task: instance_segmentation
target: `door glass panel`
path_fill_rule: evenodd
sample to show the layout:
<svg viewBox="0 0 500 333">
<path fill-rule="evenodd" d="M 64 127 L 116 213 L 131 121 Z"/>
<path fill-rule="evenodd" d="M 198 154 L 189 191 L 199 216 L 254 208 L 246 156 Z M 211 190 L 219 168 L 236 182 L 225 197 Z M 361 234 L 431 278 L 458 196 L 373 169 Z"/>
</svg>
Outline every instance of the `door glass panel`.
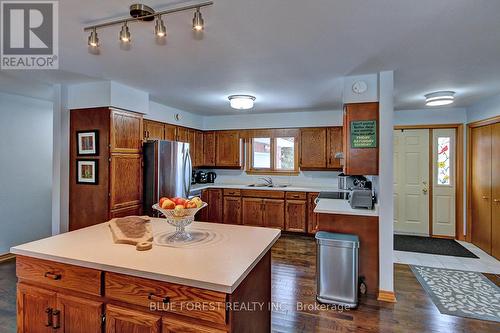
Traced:
<svg viewBox="0 0 500 333">
<path fill-rule="evenodd" d="M 271 138 L 253 138 L 252 149 L 252 155 L 253 153 L 252 160 L 253 164 L 252 167 L 256 169 L 262 168 L 269 169 L 271 168 Z"/>
<path fill-rule="evenodd" d="M 451 150 L 450 152 L 451 146 L 451 141 L 450 137 L 438 137 L 437 142 L 437 156 L 438 160 L 437 167 L 437 185 L 451 185 L 451 173 L 450 162 Z"/>
<path fill-rule="evenodd" d="M 276 155 L 275 159 L 276 163 L 276 170 L 294 170 L 295 161 L 294 152 L 295 151 L 294 147 L 295 141 L 294 137 L 283 137 L 279 138 L 276 138 Z"/>
</svg>

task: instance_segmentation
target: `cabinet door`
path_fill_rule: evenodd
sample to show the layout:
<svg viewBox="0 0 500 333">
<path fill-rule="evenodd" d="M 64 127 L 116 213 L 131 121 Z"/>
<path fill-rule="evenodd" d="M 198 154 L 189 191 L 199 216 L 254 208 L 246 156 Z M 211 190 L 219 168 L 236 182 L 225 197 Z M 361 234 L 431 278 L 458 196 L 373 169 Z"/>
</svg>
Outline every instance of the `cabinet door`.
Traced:
<svg viewBox="0 0 500 333">
<path fill-rule="evenodd" d="M 246 225 L 257 226 L 263 226 L 263 214 L 264 204 L 262 199 L 256 198 L 242 198 L 242 224 Z"/>
<path fill-rule="evenodd" d="M 306 232 L 307 206 L 306 201 L 300 200 L 286 200 L 286 216 L 285 220 L 286 224 L 286 231 Z"/>
<path fill-rule="evenodd" d="M 308 233 L 312 233 L 313 234 L 317 232 L 318 230 L 318 214 L 314 213 L 314 210 L 316 205 L 315 201 L 319 194 L 320 193 L 308 193 L 308 210 L 307 229 Z"/>
<path fill-rule="evenodd" d="M 216 160 L 215 161 L 216 151 L 216 136 L 214 131 L 203 132 L 203 166 L 215 166 Z"/>
<path fill-rule="evenodd" d="M 209 222 L 208 217 L 208 213 L 209 207 L 204 207 L 206 208 L 202 209 L 196 214 L 195 219 L 196 221 Z M 204 202 L 209 203 L 209 191 L 207 190 L 203 190 L 201 196 L 201 200 Z"/>
<path fill-rule="evenodd" d="M 184 127 L 177 127 L 177 136 L 176 141 L 189 143 L 189 129 Z"/>
<path fill-rule="evenodd" d="M 492 205 L 492 254 L 495 257 L 500 260 L 500 176 L 497 174 L 500 169 L 500 123 L 497 123 L 492 126 L 492 196 L 493 200 Z"/>
<path fill-rule="evenodd" d="M 133 310 L 127 309 L 112 305 L 106 305 L 106 333 L 160 333 L 161 327 L 160 328 L 161 317 Z"/>
<path fill-rule="evenodd" d="M 56 293 L 39 288 L 34 287 L 19 283 L 17 289 L 17 333 L 53 333 L 52 322 L 52 313 L 56 308 Z"/>
<path fill-rule="evenodd" d="M 201 131 L 195 131 L 195 151 L 194 162 L 194 166 L 202 166 L 204 161 L 204 153 L 203 148 L 204 150 L 204 143 L 203 145 L 204 139 L 203 132 Z"/>
<path fill-rule="evenodd" d="M 285 204 L 284 200 L 274 199 L 264 199 L 264 212 L 263 225 L 267 227 L 277 228 L 284 229 L 285 225 L 285 218 L 284 216 Z"/>
<path fill-rule="evenodd" d="M 223 222 L 223 197 L 221 189 L 209 189 L 208 192 L 208 219 L 210 222 L 221 223 Z"/>
<path fill-rule="evenodd" d="M 326 158 L 327 150 L 327 128 L 306 128 L 301 130 L 301 149 L 300 147 L 301 154 L 300 163 L 300 167 L 304 169 L 311 168 L 311 169 L 318 168 L 326 168 L 327 164 L 327 156 Z"/>
<path fill-rule="evenodd" d="M 159 122 L 148 120 L 143 120 L 143 122 L 144 132 L 143 130 L 145 140 L 164 140 L 164 124 Z"/>
<path fill-rule="evenodd" d="M 164 139 L 167 140 L 172 141 L 176 141 L 177 139 L 177 126 L 168 124 L 164 124 Z"/>
<path fill-rule="evenodd" d="M 180 333 L 178 332 L 187 333 L 225 333 L 226 331 L 215 328 L 204 326 L 194 323 L 182 321 L 174 319 L 168 318 L 164 318 L 162 325 L 162 333 Z"/>
<path fill-rule="evenodd" d="M 110 136 L 111 152 L 130 153 L 140 153 L 141 151 L 143 134 L 143 128 L 142 115 L 131 112 L 112 110 L 111 115 L 111 131 Z"/>
<path fill-rule="evenodd" d="M 224 197 L 223 216 L 223 220 L 225 224 L 241 224 L 241 198 L 239 197 L 232 197 L 226 196 Z"/>
<path fill-rule="evenodd" d="M 476 245 L 486 252 L 491 254 L 491 233 L 492 229 L 491 218 L 491 195 L 492 171 L 491 167 L 492 163 L 492 155 L 491 126 L 484 126 L 471 129 L 471 178 L 472 182 L 471 205 L 472 227 L 472 243 Z"/>
<path fill-rule="evenodd" d="M 241 166 L 240 154 L 241 146 L 240 139 L 238 131 L 216 131 L 216 166 L 225 167 L 229 167 L 240 168 Z"/>
<path fill-rule="evenodd" d="M 110 191 L 110 210 L 113 210 L 130 206 L 136 206 L 141 204 L 142 200 L 142 157 L 138 154 L 113 154 L 111 158 Z"/>
<path fill-rule="evenodd" d="M 328 157 L 327 166 L 329 168 L 338 169 L 342 168 L 342 160 L 339 158 L 335 158 L 335 154 L 343 152 L 343 142 L 342 127 L 331 127 L 333 128 L 328 128 L 327 133 L 327 153 Z"/>
<path fill-rule="evenodd" d="M 60 322 L 54 322 L 54 327 L 60 326 L 60 329 L 56 332 L 67 333 L 102 333 L 102 324 L 103 304 L 104 303 L 67 295 L 59 294 L 57 296 L 57 309 L 60 313 L 53 317 Z"/>
</svg>

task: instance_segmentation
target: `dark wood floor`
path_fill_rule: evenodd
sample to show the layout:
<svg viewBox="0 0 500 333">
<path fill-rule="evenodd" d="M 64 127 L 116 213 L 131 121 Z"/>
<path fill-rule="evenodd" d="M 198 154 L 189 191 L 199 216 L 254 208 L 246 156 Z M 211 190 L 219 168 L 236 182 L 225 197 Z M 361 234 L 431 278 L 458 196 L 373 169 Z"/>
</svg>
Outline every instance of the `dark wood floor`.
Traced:
<svg viewBox="0 0 500 333">
<path fill-rule="evenodd" d="M 395 265 L 395 287 L 398 302 L 394 304 L 379 302 L 372 298 L 362 297 L 358 309 L 343 312 L 308 308 L 316 304 L 315 299 L 316 288 L 315 271 L 316 248 L 313 237 L 289 235 L 283 235 L 272 250 L 272 296 L 275 307 L 272 316 L 272 332 L 416 332 L 500 332 L 500 324 L 445 315 L 440 314 L 407 265 Z M 16 285 L 14 260 L 0 264 L 0 333 L 15 333 L 15 291 Z M 491 280 L 500 285 L 499 276 L 487 275 Z"/>
</svg>

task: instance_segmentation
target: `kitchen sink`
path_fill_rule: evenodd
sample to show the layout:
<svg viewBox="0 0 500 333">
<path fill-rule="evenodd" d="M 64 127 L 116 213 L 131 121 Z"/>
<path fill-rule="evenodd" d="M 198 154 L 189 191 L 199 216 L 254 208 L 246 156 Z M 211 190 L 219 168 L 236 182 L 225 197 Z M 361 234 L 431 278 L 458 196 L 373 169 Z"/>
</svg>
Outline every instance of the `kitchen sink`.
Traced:
<svg viewBox="0 0 500 333">
<path fill-rule="evenodd" d="M 288 185 L 272 184 L 251 184 L 246 186 L 251 187 L 259 187 L 276 188 L 284 188 L 288 187 Z"/>
</svg>

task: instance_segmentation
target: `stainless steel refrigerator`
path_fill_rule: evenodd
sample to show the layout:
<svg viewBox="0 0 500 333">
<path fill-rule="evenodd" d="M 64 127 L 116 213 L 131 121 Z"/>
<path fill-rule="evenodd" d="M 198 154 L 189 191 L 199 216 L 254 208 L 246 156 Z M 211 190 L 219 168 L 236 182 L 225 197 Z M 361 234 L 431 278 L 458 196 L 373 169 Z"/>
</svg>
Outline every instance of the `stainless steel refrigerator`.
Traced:
<svg viewBox="0 0 500 333">
<path fill-rule="evenodd" d="M 191 187 L 192 163 L 189 151 L 189 144 L 181 142 L 157 140 L 146 142 L 143 147 L 144 175 L 143 213 L 149 216 L 155 216 L 156 212 L 152 209 L 152 205 L 158 202 L 161 197 L 182 197 L 187 198 Z"/>
</svg>

